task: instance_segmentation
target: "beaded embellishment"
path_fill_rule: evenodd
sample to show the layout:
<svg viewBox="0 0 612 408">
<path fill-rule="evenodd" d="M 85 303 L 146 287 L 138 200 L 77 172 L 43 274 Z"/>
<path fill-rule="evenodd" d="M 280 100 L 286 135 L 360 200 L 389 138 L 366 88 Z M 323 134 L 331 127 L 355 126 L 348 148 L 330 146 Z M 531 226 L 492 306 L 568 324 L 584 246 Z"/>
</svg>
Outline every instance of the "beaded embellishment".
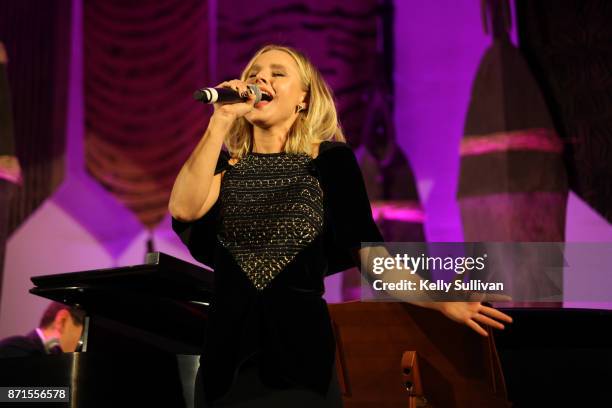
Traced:
<svg viewBox="0 0 612 408">
<path fill-rule="evenodd" d="M 324 212 L 322 191 L 318 181 L 311 173 L 311 157 L 304 154 L 288 154 L 284 153 L 262 154 L 253 153 L 246 156 L 225 173 L 222 181 L 220 198 L 221 210 L 221 224 L 218 237 L 220 242 L 231 254 L 257 290 L 263 290 L 294 258 L 303 249 L 314 240 L 317 235 L 322 232 Z"/>
</svg>

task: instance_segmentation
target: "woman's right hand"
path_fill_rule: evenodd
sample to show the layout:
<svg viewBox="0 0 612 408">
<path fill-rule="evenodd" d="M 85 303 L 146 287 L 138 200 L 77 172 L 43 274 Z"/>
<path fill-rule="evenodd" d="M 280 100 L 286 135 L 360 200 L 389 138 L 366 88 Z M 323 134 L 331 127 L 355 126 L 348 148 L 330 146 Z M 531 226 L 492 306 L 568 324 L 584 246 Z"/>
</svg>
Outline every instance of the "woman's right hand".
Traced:
<svg viewBox="0 0 612 408">
<path fill-rule="evenodd" d="M 215 103 L 214 108 L 213 118 L 225 121 L 233 122 L 235 120 L 249 113 L 254 107 L 255 97 L 254 93 L 249 90 L 247 83 L 239 80 L 230 80 L 219 84 L 215 87 L 232 89 L 236 91 L 244 97 L 248 96 L 248 100 L 244 102 L 227 104 Z"/>
</svg>

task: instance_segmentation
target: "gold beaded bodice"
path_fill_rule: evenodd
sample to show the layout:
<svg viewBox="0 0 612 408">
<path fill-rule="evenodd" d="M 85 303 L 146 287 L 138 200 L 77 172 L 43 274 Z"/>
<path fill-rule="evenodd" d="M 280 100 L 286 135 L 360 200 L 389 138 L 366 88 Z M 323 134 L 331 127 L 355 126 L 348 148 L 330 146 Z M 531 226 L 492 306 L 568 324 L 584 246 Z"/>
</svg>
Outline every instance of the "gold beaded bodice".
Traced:
<svg viewBox="0 0 612 408">
<path fill-rule="evenodd" d="M 311 173 L 311 157 L 305 154 L 292 154 L 280 153 L 266 154 L 250 153 L 224 174 L 220 192 L 221 220 L 218 240 L 228 250 L 249 279 L 258 290 L 262 290 L 294 259 L 297 254 L 309 244 L 322 232 L 324 215 L 323 194 L 318 181 Z"/>
</svg>

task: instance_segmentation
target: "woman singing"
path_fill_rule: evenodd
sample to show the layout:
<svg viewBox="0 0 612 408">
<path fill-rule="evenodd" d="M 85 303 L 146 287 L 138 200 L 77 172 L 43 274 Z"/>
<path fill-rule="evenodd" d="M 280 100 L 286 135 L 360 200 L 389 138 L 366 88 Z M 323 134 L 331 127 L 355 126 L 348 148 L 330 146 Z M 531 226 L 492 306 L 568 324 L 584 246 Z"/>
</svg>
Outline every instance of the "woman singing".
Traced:
<svg viewBox="0 0 612 408">
<path fill-rule="evenodd" d="M 334 356 L 335 344 L 326 303 L 323 299 L 325 276 L 359 264 L 363 251 L 360 243 L 384 241 L 373 220 L 360 169 L 340 130 L 332 94 L 319 72 L 303 54 L 289 47 L 267 46 L 257 52 L 245 68 L 240 79 L 221 83 L 220 87 L 232 88 L 249 99 L 243 103 L 216 105 L 205 134 L 177 176 L 169 204 L 174 228 L 195 259 L 215 269 L 215 293 L 211 306 L 206 339 L 196 386 L 196 402 L 200 407 L 342 407 L 342 401 L 335 375 Z M 468 325 L 481 334 L 486 333 L 478 323 L 504 328 L 498 320 L 510 321 L 509 317 L 480 303 L 441 302 L 422 305 L 439 310 L 452 319 Z M 257 84 L 264 95 L 259 103 L 248 90 L 248 84 Z"/>
</svg>

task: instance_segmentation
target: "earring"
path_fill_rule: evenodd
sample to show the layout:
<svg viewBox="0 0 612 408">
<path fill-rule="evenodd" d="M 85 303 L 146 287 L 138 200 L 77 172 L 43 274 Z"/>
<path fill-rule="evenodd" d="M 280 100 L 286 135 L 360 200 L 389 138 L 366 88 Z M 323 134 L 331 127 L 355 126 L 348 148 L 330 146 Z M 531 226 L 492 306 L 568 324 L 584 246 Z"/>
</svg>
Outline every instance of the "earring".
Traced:
<svg viewBox="0 0 612 408">
<path fill-rule="evenodd" d="M 302 104 L 300 104 L 296 106 L 296 113 L 298 113 L 305 109 L 304 105 Z"/>
</svg>

